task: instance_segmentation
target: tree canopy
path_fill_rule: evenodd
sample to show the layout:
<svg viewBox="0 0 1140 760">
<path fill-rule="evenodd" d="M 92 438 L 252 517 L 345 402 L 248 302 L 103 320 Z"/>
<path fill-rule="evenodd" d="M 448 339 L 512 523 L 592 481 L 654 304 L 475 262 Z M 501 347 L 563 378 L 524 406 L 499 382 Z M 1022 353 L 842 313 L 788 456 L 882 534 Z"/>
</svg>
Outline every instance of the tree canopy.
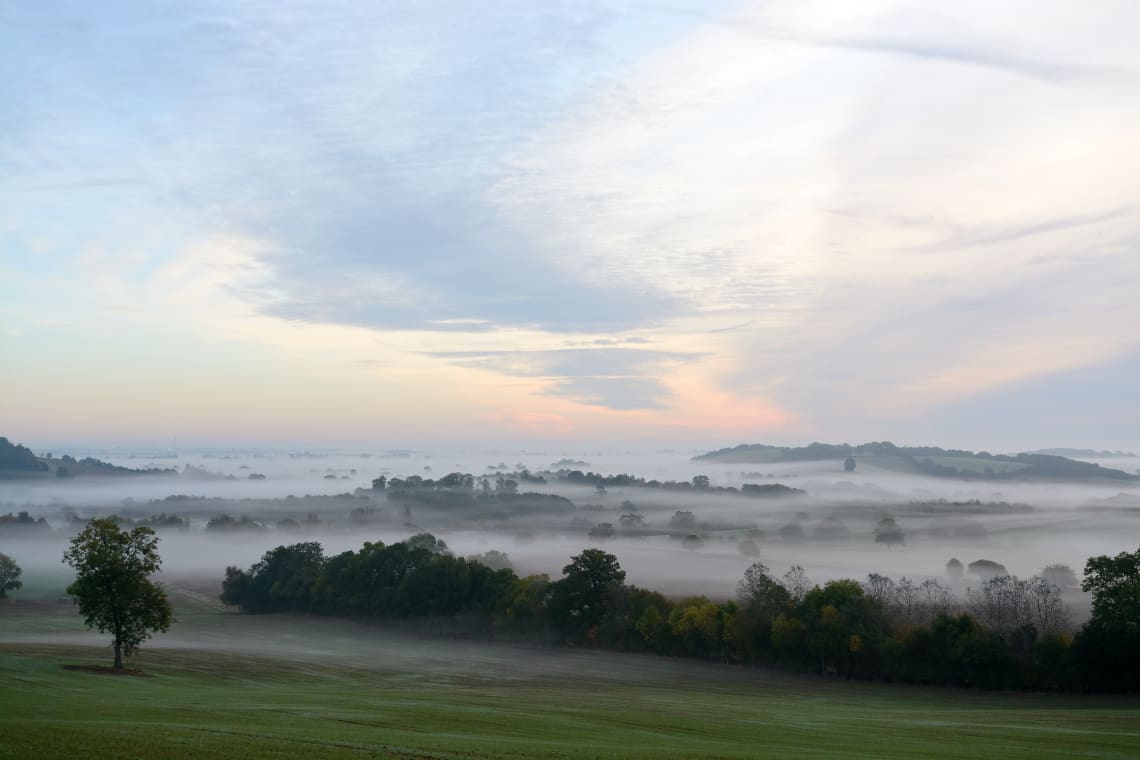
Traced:
<svg viewBox="0 0 1140 760">
<path fill-rule="evenodd" d="M 113 636 L 114 668 L 123 669 L 123 655 L 131 655 L 155 631 L 168 631 L 172 621 L 172 609 L 163 587 L 149 578 L 161 568 L 161 559 L 157 551 L 158 538 L 152 528 L 142 526 L 123 532 L 112 518 L 92 519 L 83 530 L 72 539 L 62 559 L 76 570 L 76 580 L 66 588 L 87 625 Z"/>
<path fill-rule="evenodd" d="M 1084 580 L 1081 585 L 1083 590 L 1092 594 L 1092 617 L 1097 623 L 1113 628 L 1136 631 L 1140 630 L 1140 549 L 1134 552 L 1123 552 L 1113 557 L 1101 556 L 1090 558 L 1086 563 Z"/>
<path fill-rule="evenodd" d="M 19 589 L 22 585 L 19 576 L 23 573 L 21 569 L 12 558 L 0 552 L 0 599 L 6 598 L 7 591 Z"/>
</svg>

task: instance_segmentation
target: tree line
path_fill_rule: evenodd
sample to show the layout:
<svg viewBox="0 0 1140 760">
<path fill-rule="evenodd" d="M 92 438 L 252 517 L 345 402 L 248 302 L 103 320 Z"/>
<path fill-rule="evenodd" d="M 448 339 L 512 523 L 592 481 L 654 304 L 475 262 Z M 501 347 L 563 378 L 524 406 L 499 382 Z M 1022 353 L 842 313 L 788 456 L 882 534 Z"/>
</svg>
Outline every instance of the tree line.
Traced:
<svg viewBox="0 0 1140 760">
<path fill-rule="evenodd" d="M 1066 612 L 1058 588 L 1043 578 L 1024 580 L 1000 574 L 971 591 L 964 607 L 936 580 L 916 584 L 871 574 L 865 582 L 847 579 L 812 585 L 799 567 L 778 579 L 761 563 L 753 563 L 739 583 L 736 599 L 720 602 L 701 596 L 678 599 L 625 583 L 625 574 L 613 554 L 590 548 L 571 558 L 557 580 L 544 575 L 518 576 L 508 566 L 494 569 L 473 558 L 456 557 L 434 536 L 422 534 L 394 544 L 366 543 L 361 549 L 326 558 L 318 542 L 278 546 L 247 570 L 227 567 L 221 599 L 248 612 L 295 612 L 380 620 L 419 618 L 460 620 L 470 635 L 526 638 L 554 645 L 585 646 L 739 663 L 871 680 L 998 689 L 1140 691 L 1140 552 L 1089 559 L 1082 587 L 1093 596 L 1092 616 L 1074 637 L 1066 634 Z"/>
</svg>

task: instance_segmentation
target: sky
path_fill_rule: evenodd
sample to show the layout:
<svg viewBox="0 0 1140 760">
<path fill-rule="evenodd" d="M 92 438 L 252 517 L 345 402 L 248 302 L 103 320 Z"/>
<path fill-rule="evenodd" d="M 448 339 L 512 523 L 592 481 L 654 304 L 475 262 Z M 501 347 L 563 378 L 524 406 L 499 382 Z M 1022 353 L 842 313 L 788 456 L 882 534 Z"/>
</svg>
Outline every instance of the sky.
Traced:
<svg viewBox="0 0 1140 760">
<path fill-rule="evenodd" d="M 1001 2 L 495 2 L 190 1 L 88 2 L 0 2 L 0 435 L 28 443 L 187 444 L 693 446 L 883 440 L 1004 451 L 1050 446 L 1140 449 L 1140 45 L 1140 6 L 1130 0 Z"/>
</svg>

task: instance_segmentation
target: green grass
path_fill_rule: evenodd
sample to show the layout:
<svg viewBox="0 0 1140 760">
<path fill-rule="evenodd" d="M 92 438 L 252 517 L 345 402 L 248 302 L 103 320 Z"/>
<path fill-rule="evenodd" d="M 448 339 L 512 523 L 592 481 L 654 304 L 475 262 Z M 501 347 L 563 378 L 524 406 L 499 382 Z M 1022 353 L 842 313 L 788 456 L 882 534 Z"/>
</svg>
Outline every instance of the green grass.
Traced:
<svg viewBox="0 0 1140 760">
<path fill-rule="evenodd" d="M 187 756 L 228 758 L 347 757 L 468 758 L 474 757 L 663 758 L 852 757 L 857 758 L 1124 758 L 1140 756 L 1140 699 L 983 693 L 846 682 L 651 657 L 417 638 L 343 621 L 287 616 L 244 616 L 218 609 L 207 595 L 178 594 L 178 623 L 170 635 L 155 640 L 132 663 L 146 675 L 127 678 L 66 669 L 62 666 L 109 664 L 110 652 L 66 628 L 46 604 L 22 603 L 0 607 L 0 757 L 166 758 Z"/>
</svg>

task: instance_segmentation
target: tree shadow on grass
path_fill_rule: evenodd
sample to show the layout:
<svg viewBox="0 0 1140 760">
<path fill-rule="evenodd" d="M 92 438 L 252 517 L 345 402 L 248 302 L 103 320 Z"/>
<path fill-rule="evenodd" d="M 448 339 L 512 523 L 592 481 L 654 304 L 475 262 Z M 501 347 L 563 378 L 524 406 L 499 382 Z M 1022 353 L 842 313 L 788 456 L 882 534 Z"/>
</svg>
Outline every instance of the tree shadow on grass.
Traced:
<svg viewBox="0 0 1140 760">
<path fill-rule="evenodd" d="M 91 673 L 99 675 L 122 676 L 153 677 L 149 674 L 145 673 L 141 670 L 136 668 L 130 668 L 116 669 L 110 666 L 65 664 L 61 666 L 64 670 Z"/>
</svg>

